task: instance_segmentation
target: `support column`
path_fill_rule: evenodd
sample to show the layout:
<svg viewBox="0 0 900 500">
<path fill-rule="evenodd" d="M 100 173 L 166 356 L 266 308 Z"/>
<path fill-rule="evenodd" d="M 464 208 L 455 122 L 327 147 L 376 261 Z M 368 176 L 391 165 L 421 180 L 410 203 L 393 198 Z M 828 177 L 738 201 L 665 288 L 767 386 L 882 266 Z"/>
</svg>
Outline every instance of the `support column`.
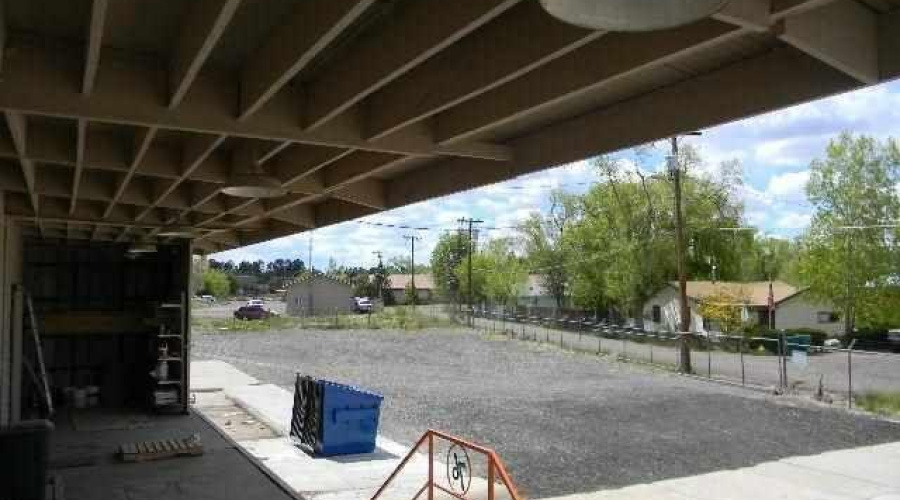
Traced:
<svg viewBox="0 0 900 500">
<path fill-rule="evenodd" d="M 7 284 L 6 261 L 7 254 L 5 246 L 6 238 L 5 193 L 0 190 L 0 428 L 9 425 L 10 419 L 10 397 L 11 377 L 10 364 L 11 360 L 10 349 L 11 332 L 8 312 L 10 303 L 10 298 L 9 294 L 10 288 Z"/>
<path fill-rule="evenodd" d="M 13 424 L 20 419 L 22 362 L 22 314 L 21 301 L 16 301 L 12 292 L 12 284 L 21 283 L 22 271 L 22 244 L 20 230 L 17 224 L 8 219 L 5 214 L 5 198 L 0 192 L 0 426 Z"/>
</svg>

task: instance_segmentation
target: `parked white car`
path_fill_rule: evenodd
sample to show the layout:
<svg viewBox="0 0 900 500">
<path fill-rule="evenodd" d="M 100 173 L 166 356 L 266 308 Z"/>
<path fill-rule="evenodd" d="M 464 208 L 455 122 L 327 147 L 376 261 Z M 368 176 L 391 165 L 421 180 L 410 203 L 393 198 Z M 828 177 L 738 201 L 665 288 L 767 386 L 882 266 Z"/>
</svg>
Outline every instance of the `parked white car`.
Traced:
<svg viewBox="0 0 900 500">
<path fill-rule="evenodd" d="M 826 339 L 823 343 L 823 347 L 826 349 L 840 349 L 841 347 L 841 343 L 839 339 L 832 338 L 830 339 Z"/>
</svg>

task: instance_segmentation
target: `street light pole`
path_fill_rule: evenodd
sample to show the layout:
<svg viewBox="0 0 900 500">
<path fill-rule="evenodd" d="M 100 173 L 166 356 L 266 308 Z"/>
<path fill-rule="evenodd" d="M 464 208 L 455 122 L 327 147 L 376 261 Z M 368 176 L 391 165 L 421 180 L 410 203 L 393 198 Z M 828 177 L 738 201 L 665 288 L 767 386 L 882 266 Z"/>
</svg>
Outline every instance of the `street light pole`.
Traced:
<svg viewBox="0 0 900 500">
<path fill-rule="evenodd" d="M 681 169 L 678 154 L 678 136 L 674 136 L 670 139 L 671 155 L 669 159 L 669 169 L 673 179 L 674 190 L 675 220 L 675 252 L 679 285 L 679 331 L 680 355 L 679 370 L 683 373 L 692 373 L 690 346 L 689 341 L 691 317 L 687 294 L 687 284 L 684 239 L 684 230 Z M 700 132 L 694 132 L 687 135 L 700 135 Z"/>
</svg>

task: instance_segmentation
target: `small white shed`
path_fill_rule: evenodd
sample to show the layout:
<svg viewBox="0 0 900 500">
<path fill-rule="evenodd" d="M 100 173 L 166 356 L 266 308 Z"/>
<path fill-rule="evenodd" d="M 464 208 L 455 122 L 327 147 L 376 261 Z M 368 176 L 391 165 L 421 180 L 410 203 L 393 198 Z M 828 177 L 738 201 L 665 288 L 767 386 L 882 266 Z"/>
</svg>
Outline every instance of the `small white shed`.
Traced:
<svg viewBox="0 0 900 500">
<path fill-rule="evenodd" d="M 290 285 L 286 294 L 286 313 L 291 316 L 299 316 L 322 315 L 351 312 L 353 308 L 353 289 L 350 284 L 334 278 L 322 275 L 301 277 Z"/>
</svg>

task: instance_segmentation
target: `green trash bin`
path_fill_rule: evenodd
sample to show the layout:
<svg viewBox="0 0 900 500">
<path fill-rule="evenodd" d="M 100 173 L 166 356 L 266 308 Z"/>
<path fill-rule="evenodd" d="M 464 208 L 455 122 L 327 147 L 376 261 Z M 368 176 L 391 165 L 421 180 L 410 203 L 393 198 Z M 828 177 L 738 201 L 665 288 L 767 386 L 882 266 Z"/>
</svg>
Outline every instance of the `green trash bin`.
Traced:
<svg viewBox="0 0 900 500">
<path fill-rule="evenodd" d="M 794 335 L 786 336 L 787 348 L 786 346 L 787 355 L 791 355 L 795 351 L 801 351 L 808 354 L 811 343 L 811 335 L 800 334 L 798 335 Z"/>
</svg>

